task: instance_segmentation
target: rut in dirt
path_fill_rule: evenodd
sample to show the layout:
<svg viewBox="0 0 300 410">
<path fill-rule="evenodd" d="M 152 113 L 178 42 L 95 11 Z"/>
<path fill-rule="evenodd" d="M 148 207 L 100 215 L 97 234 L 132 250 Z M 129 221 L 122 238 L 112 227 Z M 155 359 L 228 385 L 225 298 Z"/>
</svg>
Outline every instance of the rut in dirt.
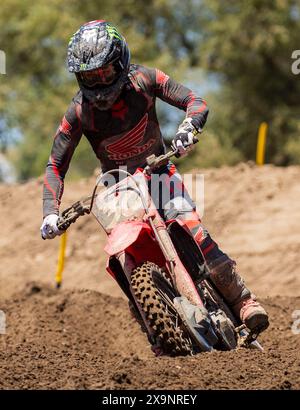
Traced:
<svg viewBox="0 0 300 410">
<path fill-rule="evenodd" d="M 0 335 L 0 389 L 182 389 L 300 389 L 300 365 L 299 360 L 300 334 L 292 334 L 292 312 L 300 306 L 300 297 L 285 297 L 267 298 L 262 300 L 270 315 L 270 327 L 260 338 L 264 352 L 243 349 L 227 352 L 202 353 L 192 357 L 155 357 L 146 338 L 133 318 L 124 299 L 111 297 L 92 290 L 57 290 L 40 283 L 31 283 L 10 299 L 1 303 L 0 307 L 7 315 L 7 335 Z"/>
</svg>

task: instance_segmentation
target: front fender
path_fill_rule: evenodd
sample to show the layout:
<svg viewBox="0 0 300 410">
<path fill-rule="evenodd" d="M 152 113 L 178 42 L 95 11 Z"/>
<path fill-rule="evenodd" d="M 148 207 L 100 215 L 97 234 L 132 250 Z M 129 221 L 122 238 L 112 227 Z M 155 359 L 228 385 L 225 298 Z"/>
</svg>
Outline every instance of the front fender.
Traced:
<svg viewBox="0 0 300 410">
<path fill-rule="evenodd" d="M 124 221 L 115 227 L 109 235 L 108 237 L 108 241 L 104 249 L 110 257 L 120 252 L 125 250 L 136 241 L 140 234 L 142 230 L 147 230 L 150 236 L 152 232 L 150 227 L 147 223 L 140 221 Z"/>
</svg>

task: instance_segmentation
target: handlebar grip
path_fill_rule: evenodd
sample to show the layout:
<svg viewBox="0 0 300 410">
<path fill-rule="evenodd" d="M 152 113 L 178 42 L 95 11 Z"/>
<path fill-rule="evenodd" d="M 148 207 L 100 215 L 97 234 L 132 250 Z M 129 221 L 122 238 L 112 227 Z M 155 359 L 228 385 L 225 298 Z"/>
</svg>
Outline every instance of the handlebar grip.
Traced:
<svg viewBox="0 0 300 410">
<path fill-rule="evenodd" d="M 194 136 L 193 139 L 193 144 L 195 144 L 199 142 L 199 140 L 197 136 Z"/>
<path fill-rule="evenodd" d="M 65 221 L 63 217 L 59 217 L 57 222 L 57 226 L 59 230 L 63 231 L 67 229 L 70 225 L 69 221 Z"/>
<path fill-rule="evenodd" d="M 193 144 L 195 144 L 199 142 L 198 135 L 199 135 L 201 131 L 199 129 L 199 131 L 195 129 L 193 132 Z"/>
<path fill-rule="evenodd" d="M 199 132 L 196 129 L 193 133 L 193 143 L 188 146 L 190 146 L 199 142 L 199 140 L 197 136 L 198 134 L 199 136 Z M 181 156 L 181 154 L 180 154 L 178 149 L 177 148 L 175 152 L 174 150 L 174 154 L 176 158 L 180 158 Z M 188 148 L 187 146 L 186 148 Z"/>
</svg>

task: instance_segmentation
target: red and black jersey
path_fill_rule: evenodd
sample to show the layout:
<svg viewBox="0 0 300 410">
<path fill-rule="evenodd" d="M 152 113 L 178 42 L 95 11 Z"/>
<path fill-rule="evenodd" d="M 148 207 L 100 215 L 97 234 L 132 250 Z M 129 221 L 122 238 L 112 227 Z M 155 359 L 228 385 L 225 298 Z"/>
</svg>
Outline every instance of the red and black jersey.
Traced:
<svg viewBox="0 0 300 410">
<path fill-rule="evenodd" d="M 192 118 L 195 125 L 198 129 L 202 129 L 206 121 L 208 111 L 205 101 L 183 85 L 177 83 L 160 70 L 131 64 L 128 79 L 120 96 L 110 110 L 103 111 L 99 110 L 85 99 L 80 91 L 75 96 L 67 110 L 55 135 L 50 157 L 46 169 L 44 185 L 44 207 L 43 211 L 44 217 L 50 214 L 59 212 L 59 207 L 63 191 L 63 181 L 73 154 L 83 134 L 89 141 L 97 157 L 100 161 L 103 172 L 113 168 L 126 165 L 128 171 L 133 173 L 137 168 L 145 166 L 147 157 L 152 154 L 159 155 L 166 152 L 157 118 L 155 106 L 156 97 L 186 112 L 186 116 Z"/>
</svg>

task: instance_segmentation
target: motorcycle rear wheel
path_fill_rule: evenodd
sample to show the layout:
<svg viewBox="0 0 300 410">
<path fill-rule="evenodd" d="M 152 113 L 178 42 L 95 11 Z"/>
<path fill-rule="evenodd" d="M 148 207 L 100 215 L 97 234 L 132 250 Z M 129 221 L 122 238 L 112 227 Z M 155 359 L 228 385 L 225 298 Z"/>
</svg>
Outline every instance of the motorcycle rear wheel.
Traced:
<svg viewBox="0 0 300 410">
<path fill-rule="evenodd" d="M 175 293 L 171 286 L 165 278 L 161 269 L 153 263 L 146 261 L 143 265 L 134 269 L 131 275 L 131 282 L 132 288 L 137 300 L 141 307 L 145 315 L 148 325 L 152 332 L 152 336 L 155 345 L 159 347 L 163 353 L 171 356 L 188 355 L 192 354 L 192 346 L 190 340 L 184 336 L 183 332 L 174 318 L 172 304 Z"/>
</svg>

